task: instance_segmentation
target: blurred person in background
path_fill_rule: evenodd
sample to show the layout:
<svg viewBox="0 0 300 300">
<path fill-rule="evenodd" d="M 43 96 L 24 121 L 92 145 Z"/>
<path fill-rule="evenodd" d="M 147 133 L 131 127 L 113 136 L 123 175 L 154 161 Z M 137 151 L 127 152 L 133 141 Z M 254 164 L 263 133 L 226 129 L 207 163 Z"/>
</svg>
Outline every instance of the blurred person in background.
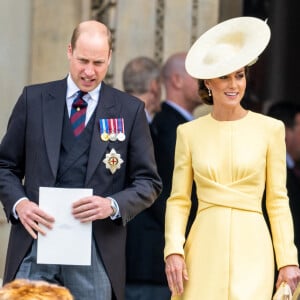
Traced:
<svg viewBox="0 0 300 300">
<path fill-rule="evenodd" d="M 125 300 L 140 300 L 169 299 L 170 295 L 166 282 L 160 279 L 164 274 L 162 265 L 163 263 L 161 240 L 163 236 L 157 220 L 155 205 L 152 205 L 138 215 L 128 223 L 127 228 L 126 259 L 127 268 L 126 277 L 126 291 Z M 153 117 L 160 110 L 161 98 L 161 89 L 160 66 L 152 59 L 144 56 L 140 56 L 129 61 L 126 65 L 123 71 L 123 86 L 125 91 L 142 100 L 145 104 L 145 111 L 148 121 L 150 127 Z"/>
<path fill-rule="evenodd" d="M 152 128 L 154 148 L 158 171 L 163 183 L 163 190 L 156 202 L 157 212 L 160 217 L 158 218 L 163 232 L 164 230 L 164 221 L 166 201 L 170 194 L 171 190 L 172 178 L 174 163 L 174 158 L 176 139 L 176 132 L 178 125 L 188 122 L 194 119 L 194 110 L 201 107 L 203 103 L 198 92 L 198 84 L 197 80 L 188 74 L 185 67 L 186 52 L 179 52 L 171 55 L 165 62 L 162 68 L 162 79 L 165 92 L 165 99 L 161 105 L 161 111 L 157 113 L 151 125 Z M 193 186 L 191 198 L 192 202 L 192 208 L 187 227 L 187 233 L 191 225 L 197 209 L 197 204 L 195 186 Z"/>
<path fill-rule="evenodd" d="M 295 238 L 294 238 L 296 246 L 298 249 L 298 261 L 300 261 L 300 165 L 300 105 L 298 104 L 287 101 L 279 101 L 270 106 L 267 114 L 272 117 L 282 121 L 285 126 L 285 133 L 286 151 L 287 179 L 286 183 L 291 211 L 293 217 Z"/>
<path fill-rule="evenodd" d="M 127 63 L 123 71 L 122 78 L 124 91 L 142 100 L 145 104 L 145 110 L 147 118 L 149 124 L 151 123 L 154 116 L 160 109 L 161 97 L 161 89 L 160 68 L 159 64 L 152 59 L 143 55 L 138 57 L 134 58 Z"/>
</svg>

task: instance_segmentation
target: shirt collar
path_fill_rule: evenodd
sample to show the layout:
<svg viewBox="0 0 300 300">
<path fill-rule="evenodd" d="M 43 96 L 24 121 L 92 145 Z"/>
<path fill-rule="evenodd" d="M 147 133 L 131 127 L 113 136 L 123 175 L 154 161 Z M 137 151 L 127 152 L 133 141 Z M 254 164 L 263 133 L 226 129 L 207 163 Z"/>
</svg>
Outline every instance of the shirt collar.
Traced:
<svg viewBox="0 0 300 300">
<path fill-rule="evenodd" d="M 153 118 L 151 116 L 147 110 L 145 108 L 146 117 L 149 125 L 151 123 Z"/>
<path fill-rule="evenodd" d="M 75 94 L 80 90 L 75 83 L 71 77 L 70 73 L 67 78 L 67 99 L 74 97 Z M 87 101 L 92 100 L 98 102 L 100 89 L 101 89 L 101 82 L 95 89 L 89 92 L 88 91 L 89 96 L 89 100 L 88 98 Z"/>
<path fill-rule="evenodd" d="M 293 169 L 295 165 L 295 163 L 291 156 L 290 157 L 289 153 L 286 153 L 286 158 L 287 166 L 289 169 Z"/>
</svg>

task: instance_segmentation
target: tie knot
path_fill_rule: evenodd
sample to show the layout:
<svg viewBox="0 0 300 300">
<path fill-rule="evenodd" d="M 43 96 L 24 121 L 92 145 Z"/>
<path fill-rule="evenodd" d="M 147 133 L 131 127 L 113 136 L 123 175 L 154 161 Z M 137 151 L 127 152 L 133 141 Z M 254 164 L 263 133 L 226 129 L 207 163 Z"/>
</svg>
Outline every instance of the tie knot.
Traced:
<svg viewBox="0 0 300 300">
<path fill-rule="evenodd" d="M 76 98 L 81 98 L 88 93 L 80 90 L 77 92 L 77 94 Z"/>
<path fill-rule="evenodd" d="M 82 91 L 78 91 L 77 95 L 74 100 L 72 106 L 74 106 L 72 107 L 76 109 L 78 108 L 82 108 L 87 107 L 87 103 L 82 97 L 88 93 Z"/>
</svg>

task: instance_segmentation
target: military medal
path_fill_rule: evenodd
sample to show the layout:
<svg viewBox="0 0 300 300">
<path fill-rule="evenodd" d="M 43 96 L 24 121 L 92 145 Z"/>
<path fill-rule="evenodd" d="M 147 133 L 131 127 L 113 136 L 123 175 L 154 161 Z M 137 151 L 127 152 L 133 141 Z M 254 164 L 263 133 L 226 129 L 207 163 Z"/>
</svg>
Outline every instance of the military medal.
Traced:
<svg viewBox="0 0 300 300">
<path fill-rule="evenodd" d="M 120 169 L 122 163 L 124 162 L 120 155 L 112 148 L 110 152 L 106 154 L 105 158 L 103 161 L 106 167 L 107 170 L 108 168 L 113 175 L 117 169 Z"/>
<path fill-rule="evenodd" d="M 106 124 L 108 124 L 107 119 L 101 119 L 99 120 L 100 128 L 100 136 L 103 141 L 108 141 L 109 139 L 108 129 L 108 125 Z"/>
<path fill-rule="evenodd" d="M 109 119 L 109 139 L 112 141 L 116 141 L 117 139 L 116 129 L 117 129 L 115 125 L 115 120 L 117 119 L 111 119 L 113 118 Z"/>
<path fill-rule="evenodd" d="M 101 134 L 101 139 L 104 141 L 108 141 L 109 140 L 109 136 L 108 133 L 104 132 Z"/>
<path fill-rule="evenodd" d="M 122 118 L 118 118 L 117 121 L 117 132 L 118 130 L 117 139 L 120 141 L 124 141 L 126 137 L 125 135 L 124 124 L 124 119 Z"/>
<path fill-rule="evenodd" d="M 120 141 L 124 141 L 125 139 L 125 134 L 121 132 L 119 132 L 117 136 L 117 139 Z"/>
<path fill-rule="evenodd" d="M 110 141 L 116 141 L 117 139 L 117 135 L 116 134 L 112 132 L 112 133 L 109 134 L 109 137 Z"/>
<path fill-rule="evenodd" d="M 111 118 L 109 119 L 101 119 L 99 120 L 100 128 L 100 136 L 102 141 L 113 141 L 111 142 L 120 141 L 124 141 L 126 137 L 125 134 L 124 123 L 124 119 L 122 118 Z"/>
</svg>

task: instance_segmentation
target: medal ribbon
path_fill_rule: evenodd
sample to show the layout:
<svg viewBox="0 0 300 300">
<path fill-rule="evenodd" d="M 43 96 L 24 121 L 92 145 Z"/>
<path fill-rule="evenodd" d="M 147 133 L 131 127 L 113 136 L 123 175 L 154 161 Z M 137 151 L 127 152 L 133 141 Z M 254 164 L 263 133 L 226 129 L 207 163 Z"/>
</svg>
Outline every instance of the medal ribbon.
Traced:
<svg viewBox="0 0 300 300">
<path fill-rule="evenodd" d="M 115 133 L 116 131 L 115 130 L 114 123 L 114 119 L 110 118 L 112 119 L 109 119 L 109 131 L 110 135 L 111 133 Z"/>
<path fill-rule="evenodd" d="M 118 128 L 117 126 L 118 130 L 118 133 L 124 133 L 122 134 L 126 133 L 124 131 L 124 119 L 122 118 L 118 118 L 117 120 Z"/>
<path fill-rule="evenodd" d="M 108 120 L 106 119 L 101 119 L 99 120 L 100 128 L 100 134 L 107 133 L 108 125 Z"/>
</svg>

